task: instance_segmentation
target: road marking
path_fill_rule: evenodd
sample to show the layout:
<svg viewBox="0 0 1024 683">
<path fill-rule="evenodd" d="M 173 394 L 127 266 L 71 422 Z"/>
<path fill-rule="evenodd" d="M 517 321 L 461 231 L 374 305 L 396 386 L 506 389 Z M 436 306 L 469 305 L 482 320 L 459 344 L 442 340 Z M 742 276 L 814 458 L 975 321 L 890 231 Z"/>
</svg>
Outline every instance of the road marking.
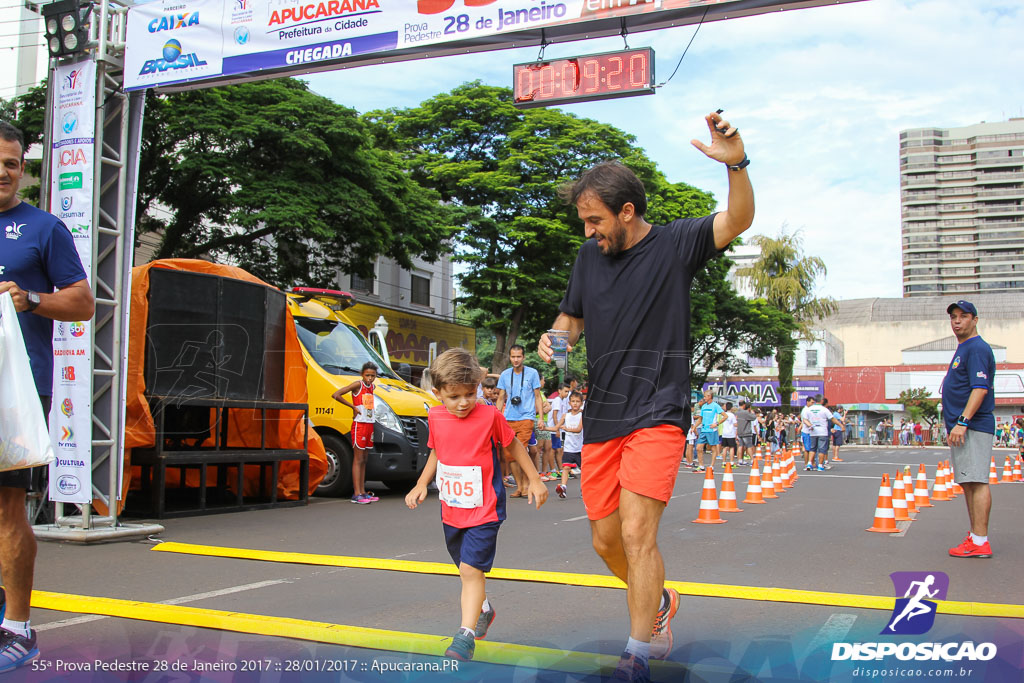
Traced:
<svg viewBox="0 0 1024 683">
<path fill-rule="evenodd" d="M 282 637 L 345 646 L 442 657 L 452 637 L 427 634 L 386 630 L 279 617 L 128 600 L 37 591 L 33 591 L 31 607 L 66 612 L 74 612 L 259 635 Z M 618 661 L 618 656 L 561 650 L 482 640 L 476 643 L 474 661 L 518 667 L 521 671 L 525 667 L 586 675 L 610 675 Z M 687 670 L 681 665 L 669 662 L 651 661 L 651 673 L 658 681 L 680 681 Z"/>
<path fill-rule="evenodd" d="M 563 520 L 561 521 L 566 522 L 578 521 L 580 520 L 587 519 L 587 515 L 583 515 L 581 516 L 575 517 Z"/>
<path fill-rule="evenodd" d="M 901 537 L 905 536 L 910 527 L 911 522 L 917 517 L 912 518 L 914 519 L 901 521 L 896 522 L 896 525 L 899 530 L 898 532 L 888 534 L 892 537 Z"/>
<path fill-rule="evenodd" d="M 833 613 L 811 641 L 807 649 L 807 656 L 814 652 L 820 647 L 844 640 L 858 616 L 853 614 Z"/>
<path fill-rule="evenodd" d="M 234 548 L 166 542 L 152 547 L 151 551 L 287 563 L 371 569 L 458 576 L 458 569 L 450 563 L 421 562 L 380 558 L 340 556 Z M 851 594 L 768 587 L 743 586 L 675 581 L 666 581 L 665 585 L 677 589 L 681 594 L 704 597 L 718 597 L 789 603 L 797 603 L 884 610 L 893 610 L 895 597 Z M 494 568 L 485 575 L 492 579 L 623 589 L 627 586 L 615 576 L 517 569 Z M 1024 605 L 937 600 L 937 613 L 1014 618 L 1024 619 Z"/>
<path fill-rule="evenodd" d="M 187 596 L 162 601 L 155 604 L 177 605 L 252 590 L 258 589 L 289 582 L 288 580 L 269 580 Z M 39 631 L 44 631 L 96 621 L 108 618 L 107 616 L 90 615 L 37 625 L 34 630 Z"/>
</svg>

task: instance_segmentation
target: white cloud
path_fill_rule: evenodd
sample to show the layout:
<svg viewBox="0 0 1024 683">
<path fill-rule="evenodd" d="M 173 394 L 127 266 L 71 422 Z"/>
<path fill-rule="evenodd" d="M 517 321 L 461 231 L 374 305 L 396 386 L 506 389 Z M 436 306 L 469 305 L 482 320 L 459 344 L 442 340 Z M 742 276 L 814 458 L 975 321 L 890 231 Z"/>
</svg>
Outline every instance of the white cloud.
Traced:
<svg viewBox="0 0 1024 683">
<path fill-rule="evenodd" d="M 752 232 L 775 234 L 784 223 L 803 230 L 806 252 L 825 258 L 829 272 L 820 292 L 837 298 L 901 295 L 898 133 L 902 129 L 926 126 L 953 127 L 1023 115 L 1024 9 L 1005 0 L 867 0 L 704 24 L 674 79 L 652 96 L 575 105 L 566 110 L 618 126 L 632 134 L 669 177 L 726 196 L 727 174 L 689 145 L 692 137 L 707 138 L 703 115 L 719 106 L 740 127 L 752 161 L 750 169 L 759 211 Z M 410 106 L 471 79 L 507 86 L 513 63 L 534 59 L 537 47 L 362 68 L 309 77 L 314 89 L 358 110 Z M 669 77 L 693 31 L 693 26 L 629 36 L 630 46 L 654 46 L 659 79 Z M 549 46 L 548 57 L 620 48 L 621 38 Z"/>
</svg>

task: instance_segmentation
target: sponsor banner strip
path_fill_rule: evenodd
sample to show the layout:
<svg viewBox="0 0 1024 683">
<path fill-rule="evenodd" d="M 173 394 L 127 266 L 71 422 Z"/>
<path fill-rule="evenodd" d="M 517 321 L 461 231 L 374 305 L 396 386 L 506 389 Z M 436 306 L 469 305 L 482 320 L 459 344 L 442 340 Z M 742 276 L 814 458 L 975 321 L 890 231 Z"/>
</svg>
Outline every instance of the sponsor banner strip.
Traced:
<svg viewBox="0 0 1024 683">
<path fill-rule="evenodd" d="M 34 590 L 32 596 L 31 607 L 63 612 L 93 614 L 155 622 L 277 637 L 286 634 L 290 638 L 330 644 L 441 657 L 452 640 L 450 634 L 446 636 L 360 627 L 298 619 L 129 600 L 68 594 Z M 568 651 L 492 641 L 479 640 L 476 645 L 473 661 L 478 662 L 582 674 L 611 673 L 618 662 L 618 656 L 574 651 Z M 653 680 L 678 681 L 684 676 L 685 668 L 678 664 L 651 661 Z"/>
<path fill-rule="evenodd" d="M 166 542 L 152 547 L 153 551 L 287 563 L 396 571 L 457 576 L 458 570 L 453 564 L 376 558 L 324 555 L 199 545 L 173 542 Z M 741 586 L 675 581 L 666 581 L 666 586 L 673 587 L 682 594 L 703 597 L 719 597 L 762 601 L 837 606 L 892 611 L 896 598 L 890 597 L 766 587 Z M 623 589 L 627 586 L 615 576 L 516 569 L 495 568 L 486 574 L 487 578 L 595 587 Z M 984 617 L 1024 618 L 1024 605 L 949 601 L 936 601 L 938 613 Z"/>
</svg>

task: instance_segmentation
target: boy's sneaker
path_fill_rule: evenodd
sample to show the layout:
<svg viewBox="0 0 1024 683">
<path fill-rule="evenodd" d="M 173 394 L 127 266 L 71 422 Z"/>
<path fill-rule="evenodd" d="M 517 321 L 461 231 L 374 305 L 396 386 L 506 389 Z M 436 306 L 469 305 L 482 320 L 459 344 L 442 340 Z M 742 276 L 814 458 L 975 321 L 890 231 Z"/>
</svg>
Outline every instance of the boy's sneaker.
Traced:
<svg viewBox="0 0 1024 683">
<path fill-rule="evenodd" d="M 649 683 L 651 679 L 649 665 L 647 661 L 624 651 L 610 680 L 619 681 L 627 681 L 635 683 Z"/>
<path fill-rule="evenodd" d="M 39 655 L 35 630 L 31 630 L 30 637 L 26 638 L 4 629 L 0 628 L 0 673 L 10 671 L 29 663 Z"/>
<path fill-rule="evenodd" d="M 812 471 L 814 468 L 810 465 L 806 465 L 805 467 L 805 471 Z"/>
<path fill-rule="evenodd" d="M 1 623 L 5 615 L 6 605 L 6 595 L 3 587 L 0 587 L 0 621 Z"/>
<path fill-rule="evenodd" d="M 579 476 L 581 472 L 580 468 L 578 467 L 573 467 L 570 473 L 575 476 Z"/>
<path fill-rule="evenodd" d="M 949 555 L 955 557 L 961 557 L 968 558 L 973 557 L 984 558 L 988 558 L 992 557 L 992 551 L 988 541 L 979 546 L 973 542 L 969 535 L 959 546 L 949 549 Z"/>
<path fill-rule="evenodd" d="M 566 486 L 560 484 L 556 486 L 556 492 L 560 499 L 565 499 L 567 494 L 567 490 Z"/>
<path fill-rule="evenodd" d="M 821 472 L 825 471 L 826 468 L 822 465 L 818 465 L 816 468 L 817 471 Z"/>
<path fill-rule="evenodd" d="M 486 611 L 482 611 L 478 619 L 475 630 L 475 637 L 482 640 L 486 635 L 490 625 L 492 624 L 496 616 L 496 611 L 492 608 Z"/>
<path fill-rule="evenodd" d="M 474 637 L 466 634 L 461 629 L 453 638 L 452 642 L 443 655 L 460 661 L 468 661 L 472 660 L 475 650 L 475 641 Z"/>
<path fill-rule="evenodd" d="M 365 495 L 366 499 L 371 503 L 379 501 L 379 497 L 375 495 L 373 491 L 367 491 Z"/>
<path fill-rule="evenodd" d="M 667 597 L 666 604 L 657 611 L 650 642 L 650 658 L 661 660 L 667 657 L 672 648 L 673 640 L 670 624 L 671 619 L 675 616 L 679 606 L 679 595 L 677 591 L 671 588 L 662 590 Z"/>
<path fill-rule="evenodd" d="M 351 503 L 363 505 L 372 503 L 365 494 L 359 494 L 353 496 L 350 500 Z"/>
</svg>

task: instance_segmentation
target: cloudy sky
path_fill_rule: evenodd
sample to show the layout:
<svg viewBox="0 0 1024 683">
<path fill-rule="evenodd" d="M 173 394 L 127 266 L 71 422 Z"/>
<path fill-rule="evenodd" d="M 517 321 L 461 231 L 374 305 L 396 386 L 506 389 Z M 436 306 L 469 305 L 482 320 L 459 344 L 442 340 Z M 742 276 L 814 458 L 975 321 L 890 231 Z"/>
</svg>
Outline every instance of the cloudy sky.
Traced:
<svg viewBox="0 0 1024 683">
<path fill-rule="evenodd" d="M 632 134 L 672 181 L 683 181 L 726 198 L 727 173 L 688 144 L 692 137 L 708 137 L 703 115 L 719 107 L 742 132 L 751 162 L 749 170 L 756 192 L 757 216 L 749 234 L 800 230 L 807 253 L 824 258 L 829 271 L 818 292 L 841 299 L 875 296 L 901 297 L 898 135 L 903 128 L 951 127 L 1024 116 L 1024 10 L 1019 0 L 866 0 L 859 2 L 703 24 L 675 78 L 653 96 L 571 105 L 567 111 L 614 125 Z M 377 108 L 412 106 L 474 78 L 493 85 L 510 85 L 512 63 L 534 60 L 537 47 L 367 67 L 309 76 L 313 89 L 362 112 Z M 630 47 L 655 47 L 659 82 L 672 72 L 695 27 L 631 34 Z M 621 38 L 554 45 L 547 49 L 548 58 L 619 49 Z"/>
</svg>

